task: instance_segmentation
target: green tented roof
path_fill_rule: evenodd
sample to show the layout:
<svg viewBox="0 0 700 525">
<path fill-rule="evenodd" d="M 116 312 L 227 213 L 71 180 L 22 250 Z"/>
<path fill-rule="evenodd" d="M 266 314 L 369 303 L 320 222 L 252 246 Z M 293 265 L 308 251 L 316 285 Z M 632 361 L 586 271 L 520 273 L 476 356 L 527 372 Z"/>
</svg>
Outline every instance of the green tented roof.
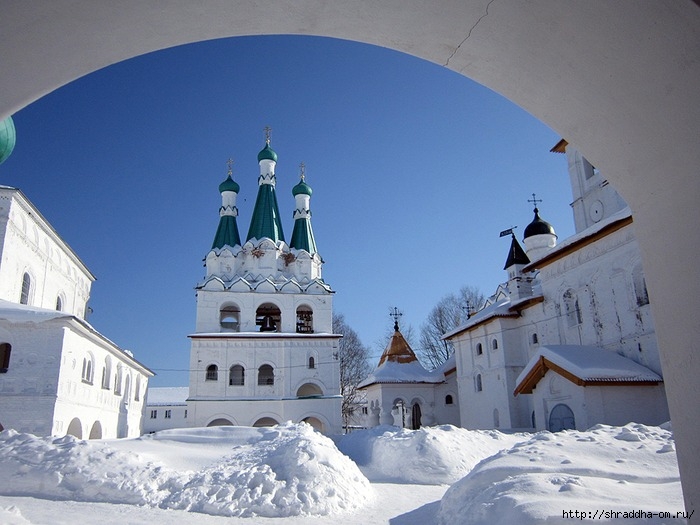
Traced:
<svg viewBox="0 0 700 525">
<path fill-rule="evenodd" d="M 290 247 L 299 250 L 305 250 L 311 254 L 317 253 L 317 250 L 314 236 L 311 224 L 309 218 L 301 218 L 294 221 L 294 228 L 291 241 L 290 242 Z"/>
<path fill-rule="evenodd" d="M 236 218 L 230 214 L 221 216 L 219 224 L 212 247 L 212 249 L 220 249 L 227 245 L 231 247 L 241 244 Z"/>
<path fill-rule="evenodd" d="M 260 184 L 258 193 L 246 241 L 255 238 L 257 239 L 268 238 L 276 242 L 285 240 L 282 227 L 275 190 L 273 186 L 269 184 Z"/>
</svg>

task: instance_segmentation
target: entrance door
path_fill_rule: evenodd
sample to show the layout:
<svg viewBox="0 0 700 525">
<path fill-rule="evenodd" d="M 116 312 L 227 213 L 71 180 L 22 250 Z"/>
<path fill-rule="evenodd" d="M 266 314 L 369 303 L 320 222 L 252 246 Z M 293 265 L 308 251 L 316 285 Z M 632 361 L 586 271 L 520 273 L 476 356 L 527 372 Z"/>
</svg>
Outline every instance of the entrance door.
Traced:
<svg viewBox="0 0 700 525">
<path fill-rule="evenodd" d="M 421 411 L 420 406 L 417 402 L 413 404 L 412 408 L 411 429 L 415 430 L 419 429 L 421 425 Z"/>
<path fill-rule="evenodd" d="M 558 404 L 550 411 L 549 424 L 549 430 L 552 432 L 556 432 L 568 429 L 575 429 L 575 419 L 573 411 L 565 404 Z"/>
</svg>

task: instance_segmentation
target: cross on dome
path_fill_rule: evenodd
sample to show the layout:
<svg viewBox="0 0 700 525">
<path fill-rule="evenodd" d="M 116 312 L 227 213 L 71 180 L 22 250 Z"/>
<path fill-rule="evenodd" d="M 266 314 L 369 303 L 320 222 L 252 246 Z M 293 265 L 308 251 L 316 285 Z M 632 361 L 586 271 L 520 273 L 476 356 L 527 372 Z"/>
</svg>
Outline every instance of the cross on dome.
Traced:
<svg viewBox="0 0 700 525">
<path fill-rule="evenodd" d="M 393 310 L 390 310 L 390 314 L 389 314 L 394 320 L 394 329 L 395 331 L 399 331 L 399 326 L 398 322 L 403 313 L 399 311 L 398 307 L 393 307 Z"/>
<path fill-rule="evenodd" d="M 537 204 L 543 202 L 543 200 L 541 199 L 536 199 L 536 194 L 534 193 L 532 193 L 532 199 L 528 199 L 528 202 L 530 202 L 534 204 L 535 208 L 536 211 L 537 209 Z"/>
</svg>

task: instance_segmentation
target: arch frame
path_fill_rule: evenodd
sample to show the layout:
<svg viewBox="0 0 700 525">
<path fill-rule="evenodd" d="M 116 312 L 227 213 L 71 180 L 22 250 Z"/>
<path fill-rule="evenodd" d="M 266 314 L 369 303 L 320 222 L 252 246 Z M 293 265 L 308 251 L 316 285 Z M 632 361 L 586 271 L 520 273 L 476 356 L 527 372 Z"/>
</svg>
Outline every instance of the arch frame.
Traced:
<svg viewBox="0 0 700 525">
<path fill-rule="evenodd" d="M 4 118 L 52 90 L 90 72 L 137 55 L 190 42 L 237 35 L 308 34 L 351 39 L 403 51 L 433 61 L 494 89 L 553 127 L 586 154 L 596 167 L 605 172 L 633 208 L 653 306 L 687 509 L 696 508 L 700 502 L 700 446 L 697 442 L 700 408 L 694 401 L 700 394 L 700 362 L 690 351 L 700 336 L 700 327 L 680 305 L 691 304 L 700 294 L 700 278 L 681 279 L 694 264 L 700 248 L 700 233 L 694 213 L 676 218 L 674 210 L 693 210 L 700 194 L 700 150 L 693 141 L 700 135 L 700 59 L 700 11 L 696 0 L 662 0 L 644 3 L 606 2 L 591 8 L 588 2 L 571 3 L 563 13 L 556 0 L 523 3 L 516 0 L 422 3 L 416 0 L 367 3 L 360 0 L 332 1 L 332 8 L 320 10 L 313 0 L 296 0 L 294 9 L 268 10 L 266 5 L 239 1 L 198 3 L 175 1 L 165 6 L 144 2 L 123 10 L 103 2 L 56 0 L 48 17 L 42 4 L 10 3 L 0 21 L 0 67 L 14 74 L 0 77 L 0 118 Z"/>
</svg>

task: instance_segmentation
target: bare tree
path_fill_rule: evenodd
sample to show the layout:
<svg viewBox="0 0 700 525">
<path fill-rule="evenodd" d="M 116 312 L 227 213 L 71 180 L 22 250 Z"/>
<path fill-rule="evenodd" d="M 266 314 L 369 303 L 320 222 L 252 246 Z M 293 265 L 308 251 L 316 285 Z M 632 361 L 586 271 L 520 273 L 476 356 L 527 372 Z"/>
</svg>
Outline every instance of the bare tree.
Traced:
<svg viewBox="0 0 700 525">
<path fill-rule="evenodd" d="M 443 335 L 464 323 L 468 319 L 468 315 L 481 308 L 485 301 L 485 296 L 474 286 L 464 286 L 456 293 L 452 293 L 445 296 L 433 307 L 426 320 L 421 327 L 418 352 L 421 362 L 430 369 L 436 368 L 446 361 L 451 355 L 453 351 L 451 343 L 442 339 Z"/>
<path fill-rule="evenodd" d="M 346 322 L 342 314 L 334 314 L 332 322 L 333 333 L 344 335 L 339 341 L 340 377 L 340 387 L 343 398 L 342 403 L 342 411 L 343 425 L 347 430 L 352 415 L 359 403 L 360 397 L 357 387 L 361 381 L 367 377 L 370 371 L 370 366 L 368 362 L 370 350 L 362 344 L 358 335 Z"/>
</svg>

